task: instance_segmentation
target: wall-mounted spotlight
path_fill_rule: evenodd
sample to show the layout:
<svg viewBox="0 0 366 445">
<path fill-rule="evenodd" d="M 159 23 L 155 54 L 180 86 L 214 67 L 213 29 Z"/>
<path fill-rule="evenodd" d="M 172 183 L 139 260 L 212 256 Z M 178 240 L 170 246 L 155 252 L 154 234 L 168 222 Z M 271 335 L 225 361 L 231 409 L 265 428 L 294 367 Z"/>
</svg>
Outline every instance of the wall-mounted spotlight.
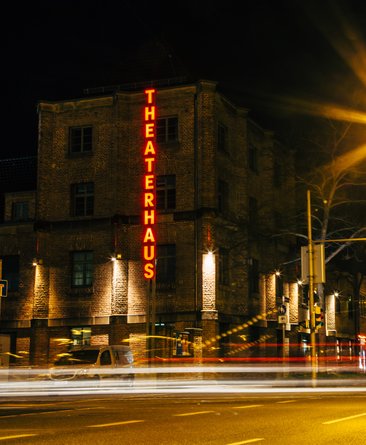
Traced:
<svg viewBox="0 0 366 445">
<path fill-rule="evenodd" d="M 39 258 L 33 258 L 32 262 L 32 266 L 35 267 L 38 265 L 42 265 L 43 264 L 43 260 Z"/>
<path fill-rule="evenodd" d="M 111 259 L 112 262 L 119 260 L 122 260 L 122 254 L 120 253 L 116 253 L 116 252 L 112 254 Z"/>
</svg>

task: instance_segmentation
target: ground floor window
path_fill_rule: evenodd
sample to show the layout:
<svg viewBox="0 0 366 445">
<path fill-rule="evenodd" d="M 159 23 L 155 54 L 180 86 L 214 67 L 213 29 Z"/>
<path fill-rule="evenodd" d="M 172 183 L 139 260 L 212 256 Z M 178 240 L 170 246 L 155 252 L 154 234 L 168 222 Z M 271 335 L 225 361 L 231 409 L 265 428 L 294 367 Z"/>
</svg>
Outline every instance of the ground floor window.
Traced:
<svg viewBox="0 0 366 445">
<path fill-rule="evenodd" d="M 86 326 L 82 327 L 77 327 L 71 328 L 71 333 L 72 345 L 75 346 L 90 345 L 91 335 L 91 328 L 90 326 L 84 327 Z"/>
</svg>

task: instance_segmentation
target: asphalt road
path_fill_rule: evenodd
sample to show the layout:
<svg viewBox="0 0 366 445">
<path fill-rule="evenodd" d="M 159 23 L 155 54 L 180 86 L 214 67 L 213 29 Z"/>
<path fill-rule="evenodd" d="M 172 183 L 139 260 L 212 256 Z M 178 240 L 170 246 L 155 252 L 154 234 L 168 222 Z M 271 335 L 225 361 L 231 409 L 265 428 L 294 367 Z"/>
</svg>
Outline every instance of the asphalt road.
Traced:
<svg viewBox="0 0 366 445">
<path fill-rule="evenodd" d="M 121 395 L 69 397 L 0 399 L 0 444 L 75 445 L 89 444 L 96 445 L 122 444 L 127 445 L 209 445 L 237 445 L 251 443 L 261 443 L 269 445 L 325 444 L 340 445 L 366 445 L 366 393 L 312 393 L 310 389 L 308 394 L 261 394 L 255 395 L 217 394 Z"/>
</svg>

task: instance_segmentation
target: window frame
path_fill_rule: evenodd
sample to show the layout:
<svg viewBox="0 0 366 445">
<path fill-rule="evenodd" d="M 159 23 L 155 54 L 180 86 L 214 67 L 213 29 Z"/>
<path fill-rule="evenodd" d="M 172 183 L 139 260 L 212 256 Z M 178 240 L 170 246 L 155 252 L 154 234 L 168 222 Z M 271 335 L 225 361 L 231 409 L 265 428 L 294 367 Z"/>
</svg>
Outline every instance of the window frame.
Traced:
<svg viewBox="0 0 366 445">
<path fill-rule="evenodd" d="M 83 182 L 71 184 L 71 188 L 70 192 L 71 196 L 71 208 L 70 210 L 71 216 L 78 217 L 85 217 L 94 215 L 94 209 L 95 193 L 94 182 Z M 84 187 L 87 189 L 78 191 L 78 187 Z M 86 188 L 91 185 L 91 191 Z M 83 211 L 79 212 L 82 207 Z"/>
<path fill-rule="evenodd" d="M 254 144 L 250 143 L 248 145 L 248 165 L 250 170 L 255 173 L 258 174 L 259 170 L 259 161 L 258 157 L 259 157 L 258 149 Z"/>
<path fill-rule="evenodd" d="M 228 154 L 229 152 L 229 139 L 228 134 L 229 136 L 229 130 L 227 126 L 221 122 L 218 122 L 217 127 L 217 147 L 220 152 Z"/>
<path fill-rule="evenodd" d="M 25 221 L 29 220 L 29 201 L 14 201 L 12 202 L 11 211 L 11 220 L 14 221 Z M 17 210 L 21 209 L 21 211 L 20 212 Z"/>
<path fill-rule="evenodd" d="M 171 115 L 173 116 L 159 117 L 157 120 L 157 125 L 156 142 L 159 144 L 166 144 L 166 145 L 179 143 L 179 119 L 177 115 Z"/>
<path fill-rule="evenodd" d="M 219 178 L 218 180 L 217 187 L 217 207 L 219 212 L 223 214 L 227 213 L 229 209 L 229 197 L 230 191 L 229 184 L 228 182 L 224 180 Z"/>
<path fill-rule="evenodd" d="M 71 288 L 85 288 L 93 286 L 94 262 L 94 255 L 93 251 L 89 250 L 79 250 L 71 252 Z M 76 261 L 76 255 L 82 255 L 85 257 L 80 260 Z M 77 265 L 81 266 L 81 270 L 76 270 Z M 78 280 L 81 280 L 81 282 L 77 283 Z"/>
<path fill-rule="evenodd" d="M 225 248 L 219 248 L 218 263 L 218 281 L 219 285 L 221 285 L 228 286 L 230 282 L 230 261 L 229 250 Z"/>
<path fill-rule="evenodd" d="M 260 276 L 259 267 L 259 260 L 255 258 L 251 258 L 249 262 L 248 273 L 248 285 L 249 295 L 256 294 L 258 294 L 260 290 L 259 287 Z"/>
<path fill-rule="evenodd" d="M 175 288 L 176 282 L 177 266 L 176 268 L 177 259 L 176 244 L 157 244 L 157 255 L 156 278 L 156 284 L 158 289 L 167 288 Z"/>
<path fill-rule="evenodd" d="M 78 155 L 89 154 L 93 152 L 93 125 L 83 125 L 81 126 L 75 126 L 69 127 L 69 133 L 68 150 L 70 155 Z M 75 140 L 76 136 L 72 134 L 76 132 L 76 131 L 80 131 L 80 143 L 76 143 Z M 87 130 L 90 130 L 90 135 L 86 135 Z M 90 136 L 90 142 L 85 140 Z M 76 147 L 80 147 L 77 150 Z"/>
<path fill-rule="evenodd" d="M 176 209 L 176 175 L 156 175 L 156 209 L 161 212 L 168 212 Z M 164 184 L 160 183 L 159 185 L 159 181 L 164 181 Z M 168 181 L 171 180 L 171 183 Z"/>
</svg>

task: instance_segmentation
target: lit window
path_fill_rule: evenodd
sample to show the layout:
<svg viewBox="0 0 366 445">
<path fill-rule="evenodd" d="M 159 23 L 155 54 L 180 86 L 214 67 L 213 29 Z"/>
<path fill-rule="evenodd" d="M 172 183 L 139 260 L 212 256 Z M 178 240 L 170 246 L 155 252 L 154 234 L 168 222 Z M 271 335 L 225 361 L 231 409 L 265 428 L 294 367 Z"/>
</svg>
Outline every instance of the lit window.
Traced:
<svg viewBox="0 0 366 445">
<path fill-rule="evenodd" d="M 28 220 L 29 216 L 28 207 L 28 202 L 13 202 L 12 205 L 12 220 L 15 221 L 23 221 Z"/>
<path fill-rule="evenodd" d="M 176 277 L 176 245 L 157 245 L 157 270 L 156 281 L 158 288 L 162 287 L 161 285 L 167 284 L 174 285 Z"/>
<path fill-rule="evenodd" d="M 83 153 L 92 151 L 92 126 L 84 126 L 82 127 L 73 127 L 69 129 L 69 149 L 70 153 Z"/>
<path fill-rule="evenodd" d="M 72 207 L 71 212 L 72 216 L 88 216 L 93 215 L 94 211 L 94 183 L 90 182 L 86 183 L 73 184 L 71 187 L 71 197 Z"/>
<path fill-rule="evenodd" d="M 163 143 L 178 142 L 179 138 L 178 127 L 178 117 L 168 117 L 166 118 L 161 118 L 157 119 L 157 143 Z"/>
<path fill-rule="evenodd" d="M 91 329 L 88 325 L 88 327 L 79 327 L 71 328 L 71 332 L 72 344 L 75 345 L 90 345 L 91 335 Z"/>
<path fill-rule="evenodd" d="M 78 251 L 76 252 L 72 252 L 71 256 L 72 266 L 72 286 L 77 287 L 84 287 L 92 285 L 93 269 L 93 252 L 89 251 Z"/>
<path fill-rule="evenodd" d="M 157 176 L 156 183 L 156 206 L 158 210 L 171 210 L 176 208 L 176 179 L 175 175 L 163 175 L 161 176 Z"/>
</svg>

